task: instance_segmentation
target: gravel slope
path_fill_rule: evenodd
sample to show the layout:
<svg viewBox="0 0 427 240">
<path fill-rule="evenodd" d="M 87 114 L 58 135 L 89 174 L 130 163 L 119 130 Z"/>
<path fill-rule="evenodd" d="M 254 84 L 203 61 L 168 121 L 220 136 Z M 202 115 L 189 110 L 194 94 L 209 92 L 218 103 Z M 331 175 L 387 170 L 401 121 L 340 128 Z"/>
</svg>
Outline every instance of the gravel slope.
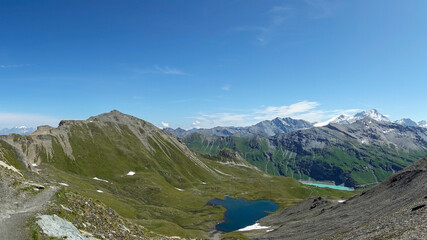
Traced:
<svg viewBox="0 0 427 240">
<path fill-rule="evenodd" d="M 58 187 L 48 187 L 42 191 L 42 189 L 36 190 L 37 188 L 26 182 L 24 178 L 19 175 L 4 168 L 0 168 L 0 239 L 10 239 L 19 240 L 27 239 L 30 235 L 26 225 L 27 221 L 39 211 L 43 209 L 58 189 Z"/>
<path fill-rule="evenodd" d="M 400 172 L 390 177 L 382 183 L 350 199 L 344 203 L 331 202 L 321 198 L 309 199 L 279 213 L 266 217 L 260 221 L 262 226 L 272 226 L 273 231 L 250 236 L 254 239 L 378 239 L 427 239 L 427 194 L 427 158 L 423 158 Z"/>
</svg>

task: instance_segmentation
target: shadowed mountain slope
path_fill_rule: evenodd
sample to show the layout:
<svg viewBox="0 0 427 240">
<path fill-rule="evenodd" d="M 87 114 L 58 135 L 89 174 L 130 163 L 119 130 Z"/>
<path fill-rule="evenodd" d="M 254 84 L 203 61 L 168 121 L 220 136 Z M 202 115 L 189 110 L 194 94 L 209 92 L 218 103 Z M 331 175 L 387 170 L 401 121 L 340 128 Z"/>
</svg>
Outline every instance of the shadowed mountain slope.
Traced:
<svg viewBox="0 0 427 240">
<path fill-rule="evenodd" d="M 427 158 L 423 158 L 400 172 L 390 177 L 380 184 L 342 203 L 333 202 L 320 198 L 308 199 L 279 213 L 267 217 L 259 221 L 264 226 L 272 226 L 273 231 L 260 235 L 252 236 L 253 239 L 427 239 L 427 224 L 425 220 L 427 216 Z"/>
</svg>

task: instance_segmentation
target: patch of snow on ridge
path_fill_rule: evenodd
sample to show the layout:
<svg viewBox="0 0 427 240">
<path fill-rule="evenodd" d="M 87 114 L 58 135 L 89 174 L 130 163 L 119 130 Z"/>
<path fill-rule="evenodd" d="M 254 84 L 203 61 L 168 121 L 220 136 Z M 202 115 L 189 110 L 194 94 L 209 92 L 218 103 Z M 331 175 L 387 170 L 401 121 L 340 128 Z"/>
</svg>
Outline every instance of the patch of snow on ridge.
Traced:
<svg viewBox="0 0 427 240">
<path fill-rule="evenodd" d="M 130 176 L 136 175 L 135 174 L 135 172 L 134 171 L 130 171 L 125 175 Z"/>
<path fill-rule="evenodd" d="M 176 190 L 181 191 L 185 191 L 185 190 L 175 187 Z"/>
<path fill-rule="evenodd" d="M 259 230 L 268 229 L 272 227 L 270 226 L 261 226 L 260 223 L 255 223 L 255 224 L 248 226 L 245 227 L 237 230 L 238 231 L 246 231 Z"/>
<path fill-rule="evenodd" d="M 59 185 L 66 186 L 70 186 L 66 183 L 61 183 L 63 182 L 59 183 Z"/>
<path fill-rule="evenodd" d="M 101 190 L 97 190 L 98 193 L 103 193 L 103 191 Z"/>
<path fill-rule="evenodd" d="M 92 179 L 94 180 L 106 182 L 108 183 L 109 181 L 95 177 Z"/>
</svg>

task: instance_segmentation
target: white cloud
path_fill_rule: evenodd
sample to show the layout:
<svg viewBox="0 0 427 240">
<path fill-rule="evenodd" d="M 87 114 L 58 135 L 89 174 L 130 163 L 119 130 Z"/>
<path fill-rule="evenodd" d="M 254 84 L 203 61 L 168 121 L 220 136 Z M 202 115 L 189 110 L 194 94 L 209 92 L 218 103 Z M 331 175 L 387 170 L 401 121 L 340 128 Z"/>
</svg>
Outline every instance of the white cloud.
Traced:
<svg viewBox="0 0 427 240">
<path fill-rule="evenodd" d="M 305 0 L 306 3 L 311 7 L 313 11 L 311 11 L 309 16 L 312 18 L 318 19 L 325 18 L 329 17 L 334 9 L 334 8 L 331 4 L 331 3 L 324 0 Z"/>
<path fill-rule="evenodd" d="M 192 127 L 203 128 L 209 128 L 219 126 L 247 126 L 252 125 L 264 120 L 270 120 L 278 117 L 282 118 L 289 117 L 296 119 L 302 119 L 311 122 L 321 122 L 331 118 L 342 113 L 353 113 L 359 111 L 359 109 L 347 109 L 323 110 L 319 109 L 320 103 L 313 101 L 300 101 L 290 105 L 274 106 L 266 106 L 255 109 L 246 110 L 238 113 L 228 112 L 209 114 L 200 113 L 198 116 L 190 117 L 196 120 L 192 123 Z"/>
<path fill-rule="evenodd" d="M 17 126 L 21 126 L 34 127 L 38 126 L 43 125 L 57 126 L 60 121 L 60 119 L 54 117 L 34 114 L 30 114 L 10 113 L 0 113 L 0 128 L 9 128 Z"/>
<path fill-rule="evenodd" d="M 302 101 L 290 105 L 278 106 L 269 106 L 259 110 L 256 112 L 261 114 L 264 116 L 271 116 L 280 117 L 291 116 L 295 114 L 302 113 L 304 113 L 315 108 L 320 105 L 318 104 L 320 103 L 309 101 Z"/>
<path fill-rule="evenodd" d="M 27 64 L 5 64 L 7 65 L 3 64 L 0 64 L 0 69 L 16 68 L 18 68 L 23 67 L 29 65 Z"/>
<path fill-rule="evenodd" d="M 167 66 L 161 67 L 156 65 L 155 68 L 155 69 L 157 72 L 158 73 L 169 75 L 187 75 L 187 74 L 180 70 L 176 68 L 174 68 Z"/>
<path fill-rule="evenodd" d="M 228 84 L 226 85 L 224 85 L 221 89 L 225 91 L 230 91 L 231 90 L 231 86 Z"/>
<path fill-rule="evenodd" d="M 275 6 L 270 9 L 267 13 L 269 19 L 268 23 L 262 26 L 240 26 L 232 29 L 233 31 L 244 32 L 257 32 L 257 35 L 255 37 L 256 43 L 262 45 L 266 45 L 273 37 L 276 33 L 281 27 L 287 18 L 291 17 L 291 16 L 294 9 L 290 7 L 286 6 Z"/>
<path fill-rule="evenodd" d="M 161 124 L 163 128 L 168 128 L 169 127 L 169 123 L 165 122 L 162 121 Z"/>
<path fill-rule="evenodd" d="M 155 74 L 174 75 L 188 75 L 188 74 L 177 68 L 166 66 L 160 66 L 156 65 L 151 69 L 129 69 L 132 71 L 139 74 Z"/>
</svg>

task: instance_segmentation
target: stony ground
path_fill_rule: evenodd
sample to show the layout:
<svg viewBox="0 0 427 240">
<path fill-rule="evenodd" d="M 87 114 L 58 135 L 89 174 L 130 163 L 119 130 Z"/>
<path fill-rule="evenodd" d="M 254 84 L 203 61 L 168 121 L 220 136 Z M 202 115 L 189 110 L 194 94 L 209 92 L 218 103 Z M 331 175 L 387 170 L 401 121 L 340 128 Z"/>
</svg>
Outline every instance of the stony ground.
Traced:
<svg viewBox="0 0 427 240">
<path fill-rule="evenodd" d="M 47 206 L 48 202 L 58 189 L 57 187 L 47 187 L 44 189 L 38 184 L 30 183 L 23 177 L 5 168 L 0 168 L 0 233 L 1 239 L 27 239 L 31 236 L 26 222 L 37 213 Z"/>
</svg>

